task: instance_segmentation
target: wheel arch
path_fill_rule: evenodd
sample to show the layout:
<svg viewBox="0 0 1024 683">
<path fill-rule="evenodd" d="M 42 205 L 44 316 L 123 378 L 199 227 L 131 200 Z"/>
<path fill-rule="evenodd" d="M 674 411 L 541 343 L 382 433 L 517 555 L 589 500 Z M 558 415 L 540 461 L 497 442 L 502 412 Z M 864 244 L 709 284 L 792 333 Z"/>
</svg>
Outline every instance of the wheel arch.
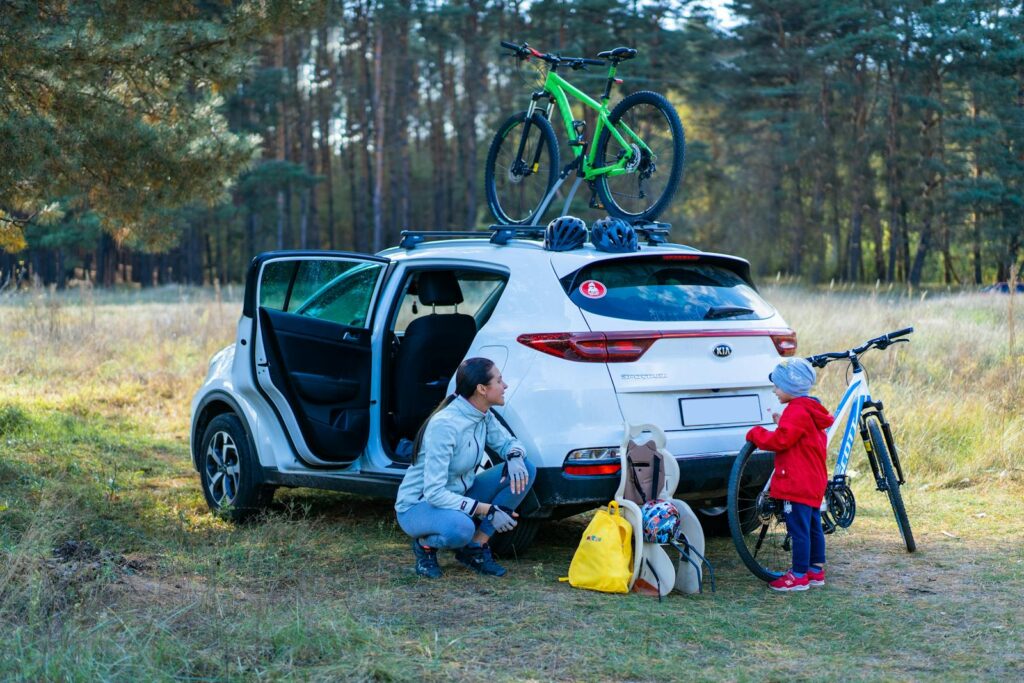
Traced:
<svg viewBox="0 0 1024 683">
<path fill-rule="evenodd" d="M 235 415 L 239 420 L 245 432 L 250 451 L 259 461 L 259 455 L 256 449 L 256 443 L 251 428 L 239 403 L 227 393 L 219 391 L 214 391 L 205 396 L 197 407 L 192 423 L 191 444 L 192 461 L 194 469 L 199 472 L 199 453 L 203 436 L 207 427 L 213 419 L 220 415 L 230 413 Z M 262 468 L 260 468 L 260 479 L 262 480 Z"/>
</svg>

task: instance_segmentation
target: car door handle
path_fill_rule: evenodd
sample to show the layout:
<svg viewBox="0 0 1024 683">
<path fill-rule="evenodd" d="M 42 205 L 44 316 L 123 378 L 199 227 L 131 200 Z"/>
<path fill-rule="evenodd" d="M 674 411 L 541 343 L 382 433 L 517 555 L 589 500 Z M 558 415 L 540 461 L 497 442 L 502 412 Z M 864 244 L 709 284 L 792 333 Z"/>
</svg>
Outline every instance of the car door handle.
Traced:
<svg viewBox="0 0 1024 683">
<path fill-rule="evenodd" d="M 349 342 L 354 342 L 359 341 L 359 334 L 351 331 L 346 331 L 342 337 L 342 341 Z"/>
</svg>

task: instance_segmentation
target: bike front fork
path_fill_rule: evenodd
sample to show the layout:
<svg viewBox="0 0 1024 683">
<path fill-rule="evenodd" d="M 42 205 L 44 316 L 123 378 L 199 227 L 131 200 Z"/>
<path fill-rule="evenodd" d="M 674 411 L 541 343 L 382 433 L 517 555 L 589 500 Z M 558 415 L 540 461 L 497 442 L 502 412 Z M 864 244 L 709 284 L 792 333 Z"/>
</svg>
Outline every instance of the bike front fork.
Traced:
<svg viewBox="0 0 1024 683">
<path fill-rule="evenodd" d="M 895 446 L 890 425 L 885 418 L 882 401 L 865 403 L 865 411 L 861 414 L 860 427 L 860 433 L 867 452 L 870 465 L 879 491 L 886 491 L 885 479 L 872 447 L 867 425 L 867 418 L 876 417 L 881 427 L 885 447 L 891 460 L 900 485 L 906 484 L 898 452 Z"/>
</svg>

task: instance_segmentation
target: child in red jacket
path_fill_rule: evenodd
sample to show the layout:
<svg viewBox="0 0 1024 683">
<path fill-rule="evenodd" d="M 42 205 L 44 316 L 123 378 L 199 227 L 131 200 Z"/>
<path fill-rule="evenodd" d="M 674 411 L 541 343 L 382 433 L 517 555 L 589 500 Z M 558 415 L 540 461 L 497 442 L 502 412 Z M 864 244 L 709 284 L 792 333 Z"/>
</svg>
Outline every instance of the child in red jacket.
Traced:
<svg viewBox="0 0 1024 683">
<path fill-rule="evenodd" d="M 775 468 L 771 481 L 769 493 L 772 498 L 783 501 L 786 525 L 790 535 L 793 555 L 792 568 L 768 586 L 775 591 L 803 591 L 810 586 L 824 586 L 825 539 L 821 524 L 820 509 L 827 483 L 826 459 L 827 455 L 825 430 L 833 423 L 833 418 L 817 399 L 808 395 L 816 379 L 814 367 L 802 357 L 783 360 L 768 377 L 774 385 L 774 392 L 785 407 L 781 415 L 773 414 L 777 427 L 773 432 L 758 426 L 748 430 L 746 438 L 761 449 L 775 452 Z"/>
</svg>

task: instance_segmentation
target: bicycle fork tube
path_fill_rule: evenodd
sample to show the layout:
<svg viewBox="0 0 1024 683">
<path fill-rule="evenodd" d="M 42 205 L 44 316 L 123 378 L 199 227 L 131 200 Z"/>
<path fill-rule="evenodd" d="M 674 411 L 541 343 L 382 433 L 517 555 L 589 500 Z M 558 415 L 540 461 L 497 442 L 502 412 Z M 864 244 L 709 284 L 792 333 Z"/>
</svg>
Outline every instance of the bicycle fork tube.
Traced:
<svg viewBox="0 0 1024 683">
<path fill-rule="evenodd" d="M 543 91 L 534 93 L 527 111 L 522 133 L 516 156 L 516 164 L 525 162 L 524 155 L 526 148 L 528 137 L 532 123 L 532 118 L 538 107 L 538 100 L 544 96 Z M 524 176 L 528 176 L 538 171 L 539 167 L 539 161 L 542 145 L 538 143 L 533 160 L 524 171 Z"/>
<path fill-rule="evenodd" d="M 891 431 L 890 425 L 884 416 L 883 406 L 880 401 L 872 404 L 880 424 L 887 449 L 900 485 L 906 484 L 900 460 Z"/>
<path fill-rule="evenodd" d="M 860 420 L 860 434 L 867 453 L 869 463 L 878 489 L 882 491 L 882 479 L 879 465 L 874 450 L 874 445 L 871 440 L 869 432 L 867 428 L 866 416 L 862 416 Z"/>
</svg>

